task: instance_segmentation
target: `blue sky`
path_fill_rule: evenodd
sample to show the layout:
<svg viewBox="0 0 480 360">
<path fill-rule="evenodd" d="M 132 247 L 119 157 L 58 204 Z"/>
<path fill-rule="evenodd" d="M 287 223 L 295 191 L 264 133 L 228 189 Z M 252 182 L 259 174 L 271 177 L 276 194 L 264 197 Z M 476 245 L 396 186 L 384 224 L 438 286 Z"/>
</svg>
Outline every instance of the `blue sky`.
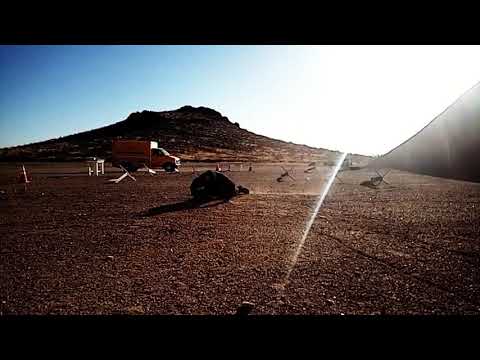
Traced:
<svg viewBox="0 0 480 360">
<path fill-rule="evenodd" d="M 228 92 L 233 90 L 233 74 L 239 80 L 252 52 L 231 48 L 219 48 L 111 46 L 21 46 L 17 47 L 1 47 L 0 52 L 0 104 L 1 130 L 0 145 L 11 145 L 51 138 L 93 128 L 121 120 L 131 112 L 147 109 L 155 110 L 176 108 L 187 104 L 219 107 Z"/>
<path fill-rule="evenodd" d="M 172 110 L 185 105 L 212 107 L 247 129 L 265 135 L 308 145 L 368 154 L 378 154 L 388 151 L 420 129 L 465 91 L 480 80 L 480 47 L 358 46 L 60 46 L 0 46 L 0 147 L 29 143 L 66 135 L 110 124 L 124 119 L 132 112 L 145 110 Z"/>
</svg>

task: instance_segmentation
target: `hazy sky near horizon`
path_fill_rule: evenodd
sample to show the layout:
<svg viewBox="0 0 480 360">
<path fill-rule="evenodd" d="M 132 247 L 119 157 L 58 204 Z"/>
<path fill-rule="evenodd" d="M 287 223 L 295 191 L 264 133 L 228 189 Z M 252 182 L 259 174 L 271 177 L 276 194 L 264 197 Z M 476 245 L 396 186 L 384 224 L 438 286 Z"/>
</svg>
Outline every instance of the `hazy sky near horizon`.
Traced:
<svg viewBox="0 0 480 360">
<path fill-rule="evenodd" d="M 67 135 L 107 125 L 124 119 L 132 112 L 146 110 L 173 110 L 185 105 L 212 107 L 234 122 L 239 122 L 241 127 L 266 136 L 313 146 L 371 155 L 385 153 L 416 133 L 466 91 L 480 81 L 480 46 L 418 46 L 0 46 L 0 147 L 24 144 Z"/>
</svg>

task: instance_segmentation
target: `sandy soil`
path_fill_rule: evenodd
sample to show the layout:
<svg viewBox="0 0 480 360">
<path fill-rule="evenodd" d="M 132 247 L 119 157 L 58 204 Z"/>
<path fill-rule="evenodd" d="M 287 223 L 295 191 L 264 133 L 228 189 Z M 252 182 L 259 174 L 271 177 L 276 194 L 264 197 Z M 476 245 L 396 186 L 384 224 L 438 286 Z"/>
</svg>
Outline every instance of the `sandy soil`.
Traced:
<svg viewBox="0 0 480 360">
<path fill-rule="evenodd" d="M 105 176 L 87 177 L 84 164 L 26 164 L 34 179 L 27 189 L 13 181 L 19 167 L 0 163 L 0 313 L 9 314 L 233 314 L 244 300 L 255 303 L 254 314 L 479 314 L 480 308 L 480 184 L 449 180 L 393 171 L 385 178 L 391 185 L 383 184 L 377 190 L 358 185 L 375 174 L 368 170 L 342 172 L 331 188 L 286 283 L 286 277 L 306 224 L 332 169 L 323 167 L 313 174 L 304 174 L 305 165 L 284 164 L 296 180 L 275 181 L 283 170 L 275 164 L 254 164 L 253 172 L 248 172 L 248 164 L 232 165 L 228 177 L 252 190 L 252 194 L 235 198 L 231 203 L 214 203 L 202 208 L 190 208 L 185 201 L 189 199 L 189 186 L 193 177 L 191 165 L 185 164 L 180 173 L 149 176 L 143 173 L 136 173 L 137 182 L 127 179 L 117 185 L 105 180 L 120 174 L 108 167 Z M 196 170 L 213 169 L 215 164 L 195 164 Z"/>
</svg>

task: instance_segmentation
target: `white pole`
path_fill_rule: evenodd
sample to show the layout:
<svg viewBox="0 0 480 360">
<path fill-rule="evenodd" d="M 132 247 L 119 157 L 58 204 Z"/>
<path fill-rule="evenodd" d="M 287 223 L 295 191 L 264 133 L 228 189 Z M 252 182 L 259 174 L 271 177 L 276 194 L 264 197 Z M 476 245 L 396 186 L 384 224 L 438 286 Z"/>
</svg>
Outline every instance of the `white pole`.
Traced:
<svg viewBox="0 0 480 360">
<path fill-rule="evenodd" d="M 25 181 L 25 183 L 29 183 L 26 172 L 24 165 L 22 165 L 23 172 Z"/>
</svg>

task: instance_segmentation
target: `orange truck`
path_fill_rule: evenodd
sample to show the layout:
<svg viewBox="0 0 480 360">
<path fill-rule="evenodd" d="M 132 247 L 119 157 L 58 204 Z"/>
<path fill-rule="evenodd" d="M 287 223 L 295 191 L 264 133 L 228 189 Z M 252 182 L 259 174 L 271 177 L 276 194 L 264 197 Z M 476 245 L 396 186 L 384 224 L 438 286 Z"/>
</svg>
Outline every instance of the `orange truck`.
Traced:
<svg viewBox="0 0 480 360">
<path fill-rule="evenodd" d="M 129 140 L 113 140 L 112 149 L 112 165 L 115 167 L 123 167 L 128 171 L 133 172 L 145 166 L 154 169 L 162 168 L 168 172 L 174 172 L 180 165 L 180 158 L 170 155 L 166 150 L 158 147 L 158 143 L 153 141 Z"/>
</svg>

